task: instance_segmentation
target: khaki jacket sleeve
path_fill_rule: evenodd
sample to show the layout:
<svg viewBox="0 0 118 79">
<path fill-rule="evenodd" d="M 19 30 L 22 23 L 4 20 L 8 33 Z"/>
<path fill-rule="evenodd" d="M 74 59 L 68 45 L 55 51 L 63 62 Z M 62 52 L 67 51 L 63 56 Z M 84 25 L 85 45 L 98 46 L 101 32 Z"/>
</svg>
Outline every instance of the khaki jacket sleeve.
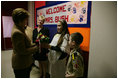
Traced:
<svg viewBox="0 0 118 79">
<path fill-rule="evenodd" d="M 25 55 L 32 54 L 36 52 L 37 50 L 38 52 L 38 47 L 36 46 L 31 47 L 27 48 L 26 46 L 25 37 L 22 33 L 16 32 L 13 36 L 12 41 L 13 39 L 13 44 L 16 52 L 18 53 L 16 54 Z"/>
<path fill-rule="evenodd" d="M 83 67 L 84 69 L 83 65 L 83 61 L 81 57 L 80 56 L 76 56 L 74 60 L 72 61 L 73 63 L 73 73 L 75 76 L 76 77 L 82 77 L 83 75 Z"/>
</svg>

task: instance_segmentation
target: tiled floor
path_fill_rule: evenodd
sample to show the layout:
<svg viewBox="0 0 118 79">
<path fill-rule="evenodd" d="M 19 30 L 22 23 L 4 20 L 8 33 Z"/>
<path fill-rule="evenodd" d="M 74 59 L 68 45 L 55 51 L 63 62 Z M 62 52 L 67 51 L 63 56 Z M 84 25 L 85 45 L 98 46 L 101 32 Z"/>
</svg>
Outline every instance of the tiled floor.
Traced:
<svg viewBox="0 0 118 79">
<path fill-rule="evenodd" d="M 1 78 L 14 78 L 15 77 L 12 69 L 11 63 L 12 51 L 14 50 L 8 50 L 6 51 L 1 51 Z M 31 78 L 39 78 L 40 74 L 39 69 L 35 67 L 33 67 L 30 75 Z M 37 65 L 37 62 L 36 63 Z"/>
</svg>

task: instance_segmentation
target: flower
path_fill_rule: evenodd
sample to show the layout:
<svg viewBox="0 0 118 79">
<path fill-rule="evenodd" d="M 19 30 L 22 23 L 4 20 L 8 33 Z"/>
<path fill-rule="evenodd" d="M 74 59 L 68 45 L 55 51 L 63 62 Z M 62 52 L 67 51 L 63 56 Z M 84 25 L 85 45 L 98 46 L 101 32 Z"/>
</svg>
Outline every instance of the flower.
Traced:
<svg viewBox="0 0 118 79">
<path fill-rule="evenodd" d="M 43 33 L 39 33 L 37 36 L 36 42 L 39 42 L 40 40 L 40 43 L 49 43 L 49 37 L 46 37 L 48 36 L 41 34 Z"/>
</svg>

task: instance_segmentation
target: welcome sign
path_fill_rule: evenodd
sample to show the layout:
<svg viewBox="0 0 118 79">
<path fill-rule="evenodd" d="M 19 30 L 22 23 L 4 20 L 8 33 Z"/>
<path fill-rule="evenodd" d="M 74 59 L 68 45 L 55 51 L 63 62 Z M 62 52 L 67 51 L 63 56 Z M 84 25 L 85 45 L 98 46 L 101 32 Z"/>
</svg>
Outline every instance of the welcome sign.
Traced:
<svg viewBox="0 0 118 79">
<path fill-rule="evenodd" d="M 45 20 L 44 26 L 45 25 L 52 25 L 57 24 L 58 21 L 62 19 L 65 19 L 66 20 L 68 24 L 87 24 L 87 20 L 88 6 L 88 1 L 76 1 L 72 2 L 68 2 L 60 4 L 54 5 L 51 6 L 38 9 L 37 10 L 37 16 L 43 15 L 43 17 L 44 15 L 46 19 Z"/>
</svg>

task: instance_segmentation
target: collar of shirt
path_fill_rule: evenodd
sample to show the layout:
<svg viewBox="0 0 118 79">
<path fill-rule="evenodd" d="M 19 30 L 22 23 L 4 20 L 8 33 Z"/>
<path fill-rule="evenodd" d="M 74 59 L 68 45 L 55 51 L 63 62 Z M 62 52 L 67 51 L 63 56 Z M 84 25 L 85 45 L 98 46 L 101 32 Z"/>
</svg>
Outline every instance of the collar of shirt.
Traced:
<svg viewBox="0 0 118 79">
<path fill-rule="evenodd" d="M 71 55 L 78 52 L 79 48 L 77 49 L 75 49 L 71 50 L 70 55 Z"/>
</svg>

